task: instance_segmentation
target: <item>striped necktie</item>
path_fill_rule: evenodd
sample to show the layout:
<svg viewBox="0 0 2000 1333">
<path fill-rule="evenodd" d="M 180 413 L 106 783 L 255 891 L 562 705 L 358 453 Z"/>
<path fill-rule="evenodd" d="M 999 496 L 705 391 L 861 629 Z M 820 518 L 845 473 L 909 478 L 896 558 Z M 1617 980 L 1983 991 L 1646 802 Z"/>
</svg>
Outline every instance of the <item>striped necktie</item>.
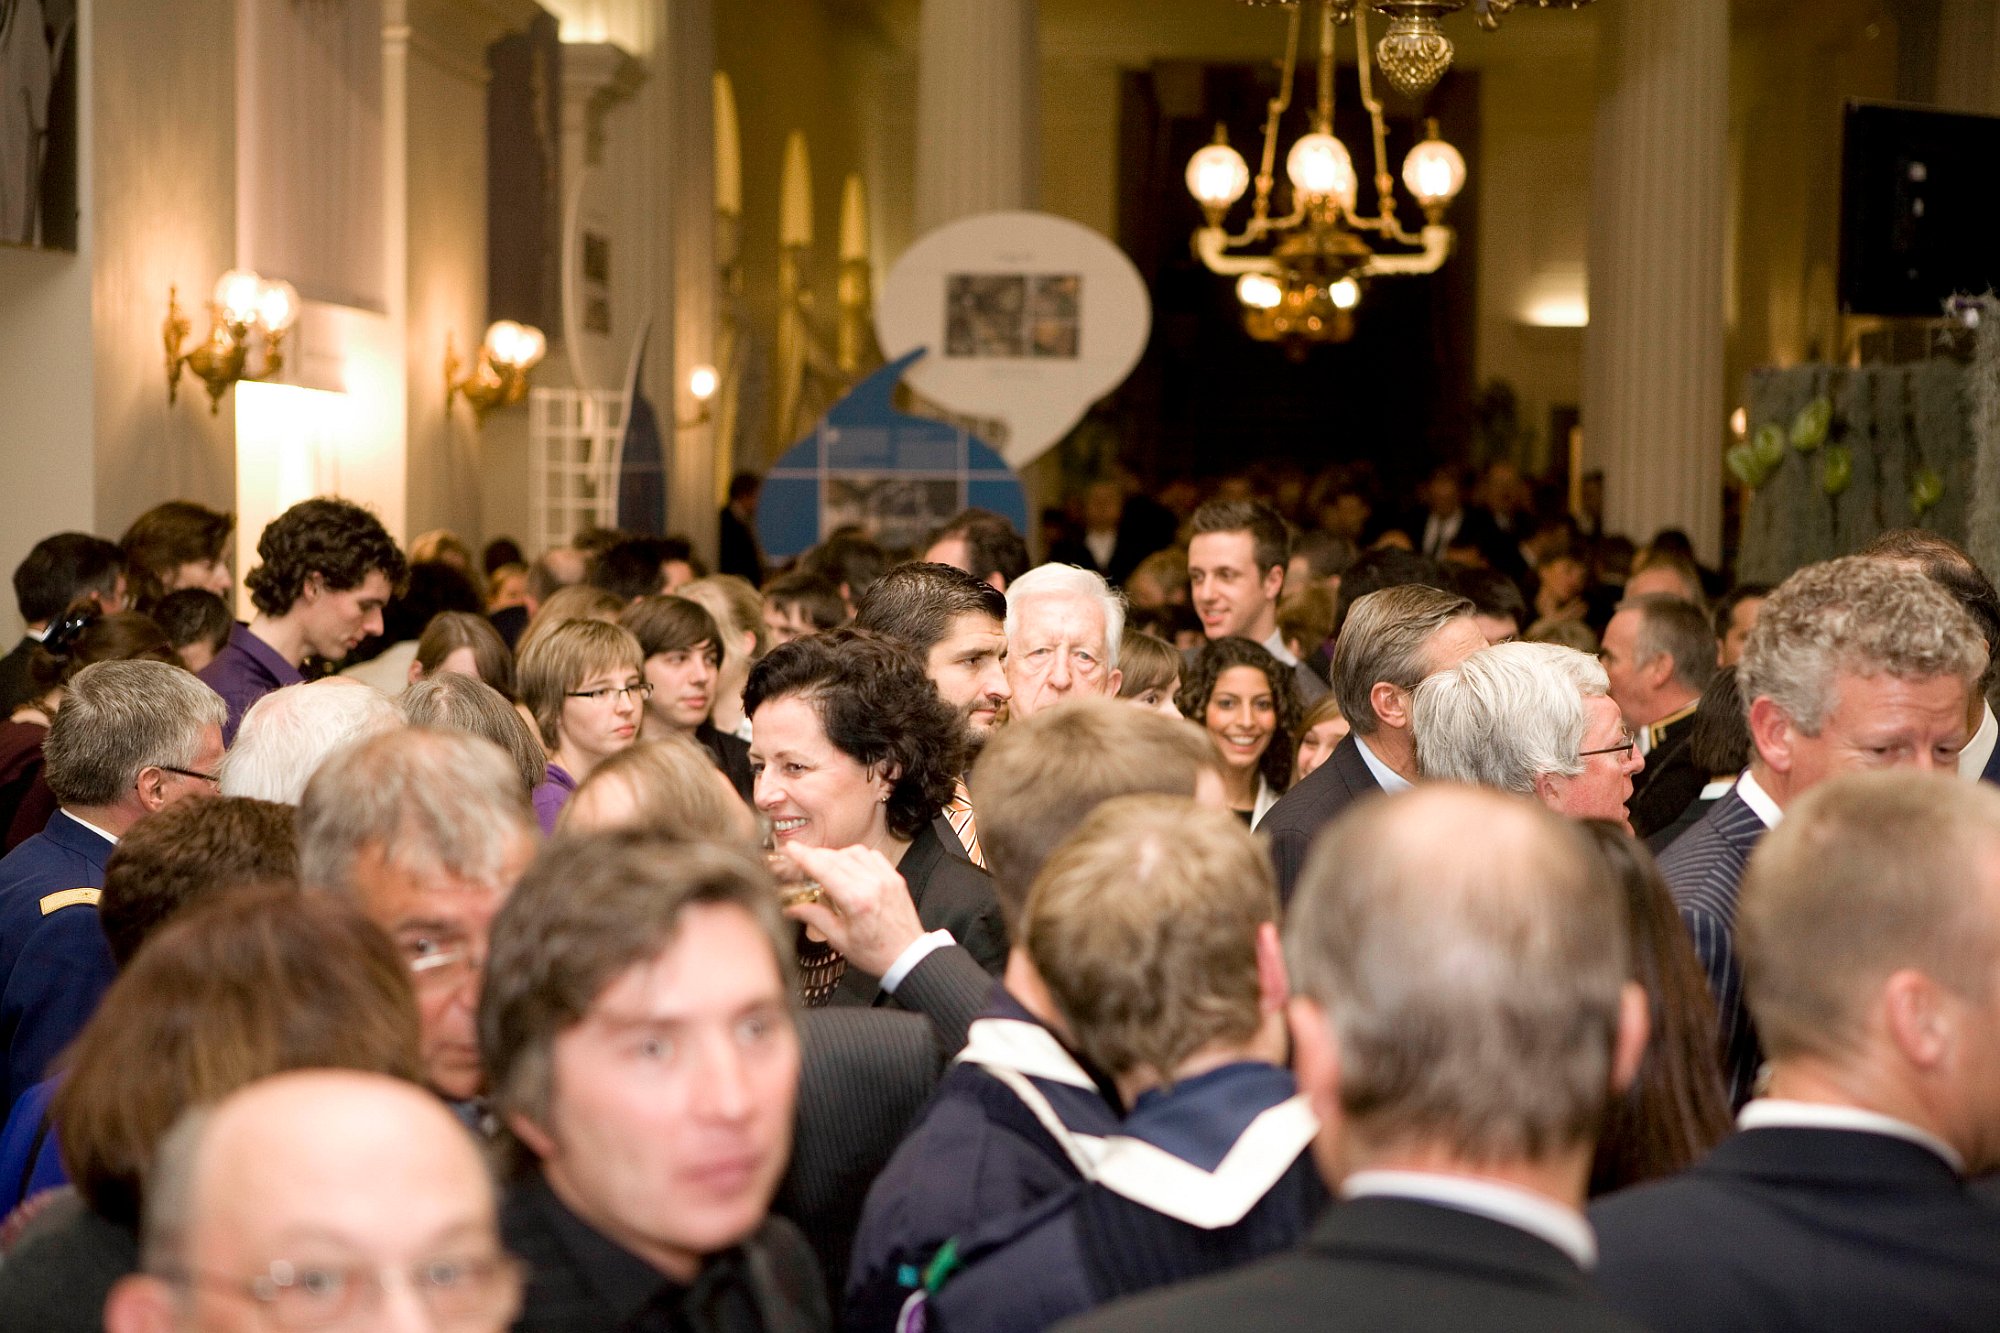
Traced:
<svg viewBox="0 0 2000 1333">
<path fill-rule="evenodd" d="M 961 778 L 955 779 L 953 796 L 944 808 L 944 814 L 971 862 L 983 869 L 987 867 L 979 839 L 976 818 L 971 803 L 969 789 Z"/>
</svg>

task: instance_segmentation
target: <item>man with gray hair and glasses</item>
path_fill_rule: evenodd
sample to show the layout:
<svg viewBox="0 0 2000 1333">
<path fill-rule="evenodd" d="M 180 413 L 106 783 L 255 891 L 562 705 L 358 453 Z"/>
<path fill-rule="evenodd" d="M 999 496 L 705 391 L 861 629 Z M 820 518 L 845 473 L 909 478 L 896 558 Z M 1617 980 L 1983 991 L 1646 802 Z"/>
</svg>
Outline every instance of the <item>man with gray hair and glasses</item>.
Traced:
<svg viewBox="0 0 2000 1333">
<path fill-rule="evenodd" d="M 1628 826 L 1627 809 L 1635 776 L 1646 763 L 1621 721 L 1619 706 L 1608 697 L 1606 671 L 1595 659 L 1574 649 L 1551 644 L 1507 642 L 1484 649 L 1453 668 L 1430 677 L 1416 687 L 1411 710 L 1420 773 L 1424 778 L 1458 781 L 1533 797 L 1559 814 L 1581 819 L 1601 819 Z"/>
<path fill-rule="evenodd" d="M 43 830 L 0 860 L 0 1049 L 6 1053 L 0 1099 L 7 1106 L 46 1075 L 48 1065 L 80 1031 L 116 974 L 96 913 L 106 865 L 116 841 L 142 818 L 182 798 L 216 792 L 226 708 L 219 695 L 177 665 L 132 659 L 95 664 L 74 676 L 44 744 L 45 776 L 60 806 Z"/>
<path fill-rule="evenodd" d="M 479 1057 L 475 1014 L 491 923 L 537 849 L 536 829 L 517 767 L 496 745 L 467 733 L 401 727 L 366 739 L 328 758 L 307 786 L 299 810 L 301 882 L 308 891 L 343 893 L 390 938 L 410 966 L 420 1018 L 420 1049 L 428 1084 L 473 1125 L 481 1120 L 484 1079 Z"/>
<path fill-rule="evenodd" d="M 1337 639 L 1332 662 L 1332 688 L 1352 729 L 1318 770 L 1294 786 L 1268 811 L 1257 830 L 1268 839 L 1282 900 L 1289 901 L 1315 836 L 1356 799 L 1375 792 L 1405 790 L 1419 774 L 1410 714 L 1413 691 L 1425 678 L 1455 665 L 1486 646 L 1469 599 L 1420 584 L 1402 584 L 1362 596 L 1351 607 Z"/>
<path fill-rule="evenodd" d="M 1751 1097 L 1761 1057 L 1743 991 L 1734 938 L 1739 882 L 1751 851 L 1791 805 L 1818 783 L 1843 772 L 1894 767 L 1956 771 L 1959 752 L 1970 738 L 1971 699 L 1988 661 L 1980 629 L 1950 595 L 1922 575 L 1876 558 L 1848 557 L 1801 568 L 1770 595 L 1746 645 L 1738 674 L 1752 741 L 1750 765 L 1737 784 L 1663 854 L 1660 865 L 1707 975 L 1718 1013 L 1724 1068 L 1734 1106 Z"/>
<path fill-rule="evenodd" d="M 1297 1080 L 1322 1126 L 1314 1151 L 1324 1180 L 1342 1196 L 1300 1248 L 1252 1267 L 1109 1308 L 1072 1326 L 1080 1333 L 1206 1333 L 1210 1330 L 1531 1330 L 1560 1333 L 1634 1330 L 1590 1286 L 1596 1239 L 1582 1212 L 1594 1145 L 1606 1106 L 1633 1081 L 1648 1036 L 1645 993 L 1629 979 L 1622 893 L 1578 828 L 1522 800 L 1442 782 L 1355 806 L 1314 846 L 1285 924 L 1285 952 L 1292 990 L 1287 1013 Z"/>
<path fill-rule="evenodd" d="M 493 1185 L 475 1145 L 430 1096 L 385 1075 L 314 1069 L 282 1074 L 249 1084 L 210 1109 L 192 1110 L 166 1137 L 148 1181 L 139 1273 L 120 1280 L 105 1305 L 106 1333 L 249 1333 L 253 1330 L 343 1328 L 501 1333 L 520 1307 L 521 1269 L 500 1245 Z"/>
<path fill-rule="evenodd" d="M 1116 696 L 1122 677 L 1116 662 L 1125 619 L 1125 601 L 1098 574 L 1072 565 L 1044 563 L 1013 581 L 1006 592 L 1006 676 L 1011 692 L 1010 717 L 1022 720 L 1070 697 Z"/>
</svg>

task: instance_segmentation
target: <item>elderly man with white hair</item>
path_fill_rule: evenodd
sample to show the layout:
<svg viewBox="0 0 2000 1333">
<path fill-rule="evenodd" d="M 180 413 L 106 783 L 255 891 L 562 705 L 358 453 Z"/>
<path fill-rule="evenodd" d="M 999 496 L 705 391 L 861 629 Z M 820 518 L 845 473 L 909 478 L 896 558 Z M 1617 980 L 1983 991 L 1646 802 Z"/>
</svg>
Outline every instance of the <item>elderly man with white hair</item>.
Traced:
<svg viewBox="0 0 2000 1333">
<path fill-rule="evenodd" d="M 1457 666 L 1426 679 L 1415 690 L 1411 713 L 1419 771 L 1426 778 L 1451 780 L 1531 795 L 1559 814 L 1610 820 L 1629 827 L 1627 809 L 1635 776 L 1646 764 L 1609 694 L 1605 669 L 1589 655 L 1559 645 L 1509 642 L 1474 653 Z"/>
<path fill-rule="evenodd" d="M 350 742 L 404 725 L 395 700 L 352 678 L 330 677 L 311 682 L 283 687 L 264 695 L 244 714 L 234 742 L 220 768 L 220 790 L 223 795 L 253 798 L 297 806 L 314 773 L 328 756 Z"/>
<path fill-rule="evenodd" d="M 1123 677 L 1117 666 L 1117 652 L 1126 618 L 1123 598 L 1099 575 L 1076 566 L 1051 563 L 1034 568 L 1007 587 L 1005 629 L 1007 644 L 1006 674 L 1012 693 L 1010 713 L 1014 719 L 1024 718 L 1071 697 L 1116 696 Z"/>
</svg>

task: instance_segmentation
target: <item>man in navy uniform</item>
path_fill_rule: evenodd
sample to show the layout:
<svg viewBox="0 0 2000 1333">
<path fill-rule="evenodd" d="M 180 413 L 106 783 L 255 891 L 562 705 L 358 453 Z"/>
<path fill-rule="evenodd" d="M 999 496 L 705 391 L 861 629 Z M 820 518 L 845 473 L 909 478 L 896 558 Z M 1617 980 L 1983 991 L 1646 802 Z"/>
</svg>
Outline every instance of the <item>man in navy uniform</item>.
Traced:
<svg viewBox="0 0 2000 1333">
<path fill-rule="evenodd" d="M 0 1052 L 4 1052 L 0 1098 L 9 1108 L 22 1091 L 44 1078 L 48 1064 L 76 1036 L 114 976 L 114 964 L 98 922 L 96 905 L 113 845 L 138 820 L 185 796 L 215 792 L 225 708 L 222 699 L 185 670 L 164 663 L 138 660 L 106 662 L 86 668 L 72 680 L 44 746 L 47 779 L 60 805 L 43 830 L 0 860 Z"/>
</svg>

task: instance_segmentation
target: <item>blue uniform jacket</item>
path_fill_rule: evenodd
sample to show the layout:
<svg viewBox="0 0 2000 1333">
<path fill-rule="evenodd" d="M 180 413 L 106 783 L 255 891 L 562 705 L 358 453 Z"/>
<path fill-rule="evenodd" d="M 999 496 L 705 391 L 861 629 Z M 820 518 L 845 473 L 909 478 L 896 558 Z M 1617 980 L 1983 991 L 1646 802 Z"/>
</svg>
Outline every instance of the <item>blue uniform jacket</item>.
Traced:
<svg viewBox="0 0 2000 1333">
<path fill-rule="evenodd" d="M 0 859 L 0 1050 L 6 1055 L 0 1104 L 11 1108 L 24 1092 L 44 1078 L 52 1061 L 78 1034 L 115 976 L 115 966 L 99 924 L 96 905 L 113 843 L 60 810 L 40 833 Z"/>
</svg>

